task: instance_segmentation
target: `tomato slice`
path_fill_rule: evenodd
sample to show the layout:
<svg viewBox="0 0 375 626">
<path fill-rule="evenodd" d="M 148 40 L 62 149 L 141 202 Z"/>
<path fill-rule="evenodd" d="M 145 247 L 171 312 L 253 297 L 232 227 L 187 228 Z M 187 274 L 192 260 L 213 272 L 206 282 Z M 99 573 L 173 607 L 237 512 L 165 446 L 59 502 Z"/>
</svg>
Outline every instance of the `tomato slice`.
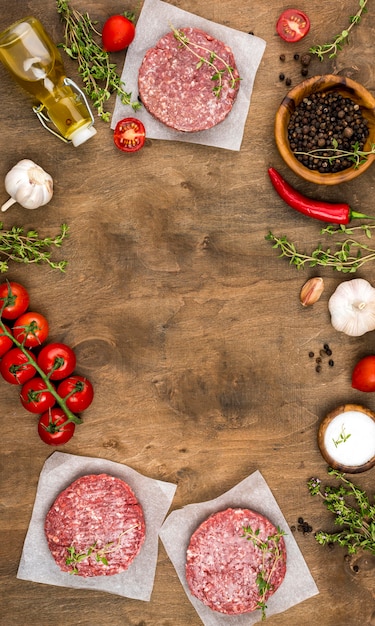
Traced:
<svg viewBox="0 0 375 626">
<path fill-rule="evenodd" d="M 279 18 L 276 25 L 277 32 L 282 39 L 288 42 L 295 42 L 299 41 L 306 36 L 310 29 L 310 21 L 307 15 L 300 10 L 291 8 L 284 11 Z"/>
<path fill-rule="evenodd" d="M 125 152 L 133 152 L 137 151 L 143 147 L 145 140 L 145 129 L 143 124 L 137 118 L 125 118 L 117 123 L 114 132 L 114 143 L 119 149 Z"/>
</svg>

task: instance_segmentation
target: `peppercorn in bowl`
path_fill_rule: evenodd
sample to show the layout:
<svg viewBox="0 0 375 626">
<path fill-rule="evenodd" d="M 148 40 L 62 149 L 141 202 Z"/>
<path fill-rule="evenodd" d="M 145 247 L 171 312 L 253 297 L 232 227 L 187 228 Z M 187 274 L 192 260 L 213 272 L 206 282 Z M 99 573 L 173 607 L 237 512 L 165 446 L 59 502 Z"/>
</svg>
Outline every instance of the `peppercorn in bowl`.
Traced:
<svg viewBox="0 0 375 626">
<path fill-rule="evenodd" d="M 276 145 L 284 161 L 297 175 L 310 182 L 326 185 L 334 185 L 352 180 L 367 170 L 375 159 L 375 98 L 360 84 L 344 76 L 332 75 L 310 77 L 291 90 L 282 101 L 276 115 L 274 128 Z"/>
</svg>

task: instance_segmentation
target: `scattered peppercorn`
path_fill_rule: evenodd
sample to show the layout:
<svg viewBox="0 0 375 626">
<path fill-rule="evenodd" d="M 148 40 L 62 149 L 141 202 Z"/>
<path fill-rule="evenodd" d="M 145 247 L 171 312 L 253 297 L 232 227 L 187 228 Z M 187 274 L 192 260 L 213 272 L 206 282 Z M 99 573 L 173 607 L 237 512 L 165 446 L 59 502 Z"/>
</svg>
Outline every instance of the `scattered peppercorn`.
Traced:
<svg viewBox="0 0 375 626">
<path fill-rule="evenodd" d="M 308 75 L 308 71 L 307 67 L 303 67 L 301 71 L 301 75 L 304 76 L 304 77 Z"/>
<path fill-rule="evenodd" d="M 329 366 L 332 367 L 334 366 L 334 362 L 331 358 L 328 363 Z"/>
<path fill-rule="evenodd" d="M 353 571 L 357 573 L 359 571 L 359 567 L 358 565 L 354 565 L 353 567 Z"/>
<path fill-rule="evenodd" d="M 290 86 L 292 82 L 290 78 L 287 78 L 285 82 L 286 85 L 289 86 Z"/>
<path fill-rule="evenodd" d="M 306 67 L 310 64 L 311 60 L 311 55 L 307 54 L 303 54 L 301 58 L 301 64 Z"/>
<path fill-rule="evenodd" d="M 285 77 L 286 76 L 282 73 L 280 73 L 279 78 L 280 81 L 284 81 Z"/>
<path fill-rule="evenodd" d="M 309 357 L 312 358 L 314 357 L 314 352 L 312 351 L 309 352 Z"/>
<path fill-rule="evenodd" d="M 311 525 L 301 517 L 299 517 L 298 520 L 298 528 L 297 526 L 298 531 L 303 533 L 303 534 L 307 533 L 311 533 L 313 529 Z"/>
<path fill-rule="evenodd" d="M 281 54 L 279 58 L 280 58 L 280 61 L 284 62 L 286 57 L 285 58 L 285 54 Z"/>
<path fill-rule="evenodd" d="M 316 368 L 315 367 L 317 373 L 320 373 L 322 368 L 321 369 L 321 365 L 317 365 Z"/>
<path fill-rule="evenodd" d="M 294 53 L 294 58 L 295 60 L 299 60 L 300 57 L 298 53 L 296 53 L 295 55 Z"/>
</svg>

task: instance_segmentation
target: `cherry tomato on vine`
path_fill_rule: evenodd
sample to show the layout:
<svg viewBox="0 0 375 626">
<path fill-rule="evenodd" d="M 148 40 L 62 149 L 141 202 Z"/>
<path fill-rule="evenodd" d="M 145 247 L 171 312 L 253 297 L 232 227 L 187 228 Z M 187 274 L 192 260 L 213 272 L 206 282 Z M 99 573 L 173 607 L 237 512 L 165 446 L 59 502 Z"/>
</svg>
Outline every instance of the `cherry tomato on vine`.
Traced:
<svg viewBox="0 0 375 626">
<path fill-rule="evenodd" d="M 60 380 L 72 374 L 76 365 L 76 356 L 72 348 L 62 343 L 51 343 L 44 346 L 41 350 L 37 358 L 37 362 L 45 374 L 49 376 L 50 380 Z"/>
<path fill-rule="evenodd" d="M 63 380 L 58 386 L 57 391 L 60 397 L 64 399 L 68 408 L 74 413 L 78 413 L 88 408 L 92 402 L 94 394 L 92 383 L 87 378 L 78 375 L 74 375 Z"/>
<path fill-rule="evenodd" d="M 21 403 L 25 409 L 32 413 L 36 413 L 40 414 L 55 406 L 56 400 L 52 393 L 46 388 L 46 385 L 42 378 L 36 377 L 29 380 L 23 385 L 20 395 L 20 399 Z"/>
<path fill-rule="evenodd" d="M 15 321 L 13 328 L 13 335 L 17 341 L 21 343 L 26 347 L 30 348 L 39 346 L 47 339 L 49 331 L 49 325 L 47 319 L 39 313 L 33 312 L 26 312 Z"/>
<path fill-rule="evenodd" d="M 112 15 L 105 23 L 102 30 L 102 39 L 103 49 L 108 52 L 115 52 L 120 51 L 128 47 L 132 42 L 135 36 L 135 26 L 133 22 L 123 15 Z"/>
<path fill-rule="evenodd" d="M 0 329 L 0 358 L 4 356 L 5 353 L 9 351 L 12 347 L 13 345 L 13 341 L 5 334 L 1 328 Z M 5 325 L 4 325 L 6 330 L 10 333 L 11 333 L 11 331 L 9 327 Z"/>
<path fill-rule="evenodd" d="M 125 152 L 135 152 L 141 149 L 145 142 L 145 128 L 141 121 L 135 118 L 125 118 L 119 121 L 116 126 L 114 132 L 114 142 L 117 148 Z"/>
<path fill-rule="evenodd" d="M 298 9 L 288 8 L 280 16 L 277 22 L 276 27 L 277 32 L 282 39 L 287 42 L 296 42 L 301 40 L 309 32 L 310 26 L 310 21 L 307 15 Z"/>
<path fill-rule="evenodd" d="M 27 290 L 21 284 L 14 282 L 7 282 L 0 285 L 0 308 L 5 305 L 1 315 L 4 319 L 12 320 L 17 318 L 25 312 L 29 305 L 29 295 Z"/>
<path fill-rule="evenodd" d="M 16 347 L 8 351 L 0 361 L 0 373 L 6 381 L 12 384 L 18 384 L 22 385 L 32 378 L 33 378 L 36 373 L 35 367 L 30 363 L 29 359 L 36 360 L 35 356 L 29 351 L 29 358 L 20 348 Z"/>
<path fill-rule="evenodd" d="M 375 355 L 369 355 L 360 360 L 355 366 L 352 373 L 352 387 L 360 391 L 367 392 L 375 392 Z"/>
<path fill-rule="evenodd" d="M 73 422 L 69 422 L 67 417 L 61 408 L 51 408 L 40 416 L 38 424 L 38 433 L 42 441 L 50 445 L 61 445 L 67 443 L 73 436 L 75 429 L 75 425 Z"/>
</svg>

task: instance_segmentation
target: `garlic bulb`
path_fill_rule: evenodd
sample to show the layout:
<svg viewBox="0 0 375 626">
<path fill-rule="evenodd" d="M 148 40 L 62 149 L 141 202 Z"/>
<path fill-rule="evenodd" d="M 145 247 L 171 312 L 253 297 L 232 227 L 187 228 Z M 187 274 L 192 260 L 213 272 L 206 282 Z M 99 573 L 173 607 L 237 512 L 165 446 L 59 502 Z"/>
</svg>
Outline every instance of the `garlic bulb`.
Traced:
<svg viewBox="0 0 375 626">
<path fill-rule="evenodd" d="M 334 328 L 339 331 L 351 336 L 360 336 L 375 329 L 375 290 L 368 281 L 358 278 L 340 283 L 330 298 L 328 303 L 328 307 L 331 315 L 331 322 Z"/>
<path fill-rule="evenodd" d="M 35 209 L 46 204 L 51 200 L 53 193 L 53 178 L 39 166 L 29 159 L 23 159 L 16 164 L 7 174 L 5 178 L 5 186 L 7 193 L 11 196 L 9 200 L 1 206 L 1 211 L 5 211 L 17 201 L 23 207 L 29 209 Z"/>
</svg>

